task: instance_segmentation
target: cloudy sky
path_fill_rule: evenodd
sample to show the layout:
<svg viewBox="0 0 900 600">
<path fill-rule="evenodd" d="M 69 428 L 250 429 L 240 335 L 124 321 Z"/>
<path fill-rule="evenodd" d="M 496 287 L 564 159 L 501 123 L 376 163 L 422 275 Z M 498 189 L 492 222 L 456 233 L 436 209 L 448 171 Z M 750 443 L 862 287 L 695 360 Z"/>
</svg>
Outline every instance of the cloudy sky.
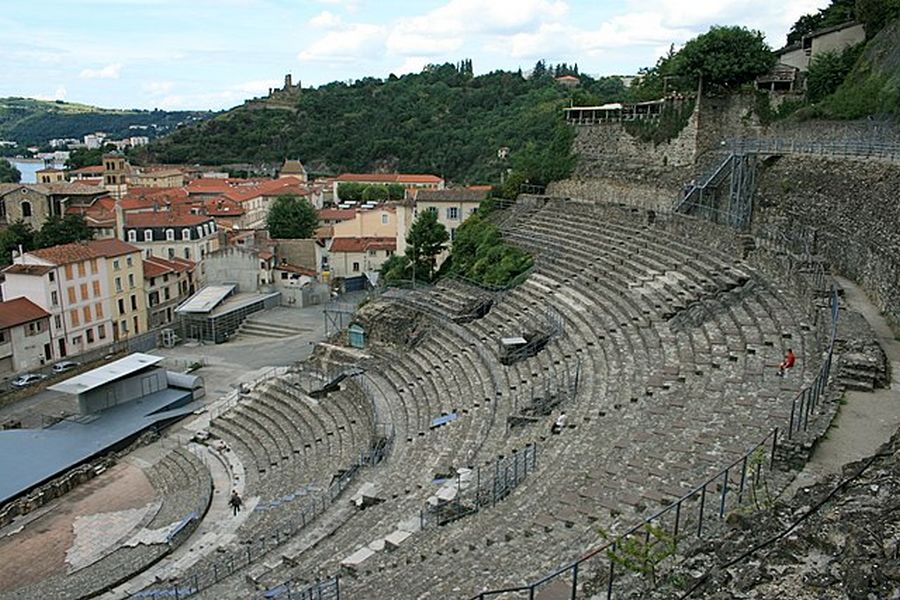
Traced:
<svg viewBox="0 0 900 600">
<path fill-rule="evenodd" d="M 390 0 L 43 0 L 38 4 L 20 2 L 0 15 L 1 96 L 23 96 L 65 100 L 119 108 L 224 109 L 279 85 L 288 71 L 305 86 L 364 77 L 418 72 L 423 65 L 472 58 L 476 74 L 498 69 L 528 69 L 541 57 L 552 63 L 576 61 L 583 72 L 598 75 L 635 73 L 639 67 L 652 64 L 671 44 L 680 44 L 715 24 L 739 24 L 764 31 L 771 47 L 782 46 L 787 29 L 800 16 L 828 4 L 828 0 L 451 0 L 424 0 L 413 2 Z"/>
</svg>

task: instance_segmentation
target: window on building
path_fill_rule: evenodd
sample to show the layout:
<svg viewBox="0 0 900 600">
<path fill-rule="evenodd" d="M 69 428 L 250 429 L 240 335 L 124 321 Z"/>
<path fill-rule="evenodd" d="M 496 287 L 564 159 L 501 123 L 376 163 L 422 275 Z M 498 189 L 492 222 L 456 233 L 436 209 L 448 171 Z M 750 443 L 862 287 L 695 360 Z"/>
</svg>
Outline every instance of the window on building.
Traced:
<svg viewBox="0 0 900 600">
<path fill-rule="evenodd" d="M 164 297 L 166 301 L 170 300 L 171 296 L 170 295 L 170 290 L 168 286 L 164 288 Z"/>
<path fill-rule="evenodd" d="M 93 291 L 93 295 L 95 298 L 100 297 L 101 293 L 100 288 L 100 282 L 96 280 L 92 282 Z"/>
<path fill-rule="evenodd" d="M 3 330 L 1 331 L 0 332 L 0 343 L 7 343 L 9 338 L 8 337 L 8 330 Z"/>
<path fill-rule="evenodd" d="M 96 259 L 92 259 L 90 260 L 91 272 L 92 274 L 96 275 L 98 271 L 98 264 Z"/>
<path fill-rule="evenodd" d="M 123 334 L 127 334 L 129 330 L 128 329 L 128 324 L 127 320 L 122 320 L 120 323 L 120 330 Z"/>
<path fill-rule="evenodd" d="M 447 207 L 446 212 L 446 218 L 449 220 L 459 220 L 459 211 L 458 207 Z"/>
<path fill-rule="evenodd" d="M 101 303 L 95 303 L 95 307 L 94 310 L 95 314 L 98 319 L 103 318 L 103 304 Z"/>
<path fill-rule="evenodd" d="M 381 216 L 381 223 L 385 225 L 389 223 L 389 216 L 387 213 L 383 213 Z"/>
<path fill-rule="evenodd" d="M 148 229 L 144 230 L 144 241 L 147 242 L 152 242 L 153 240 L 153 233 L 151 229 Z"/>
<path fill-rule="evenodd" d="M 136 310 L 138 309 L 137 302 L 137 296 L 133 294 L 130 297 L 131 308 L 132 310 Z"/>
<path fill-rule="evenodd" d="M 82 336 L 78 335 L 80 336 L 74 336 L 72 339 L 72 344 L 76 346 L 77 346 L 81 345 L 82 341 Z"/>
<path fill-rule="evenodd" d="M 131 256 L 127 256 L 129 257 L 126 257 L 126 266 L 130 268 L 131 267 L 133 267 L 133 259 Z"/>
<path fill-rule="evenodd" d="M 79 262 L 77 265 L 77 269 L 79 277 L 83 277 L 82 278 L 86 276 L 86 266 L 84 262 Z"/>
<path fill-rule="evenodd" d="M 368 255 L 373 257 L 377 255 L 377 251 L 375 250 L 368 250 Z"/>
<path fill-rule="evenodd" d="M 150 258 L 153 256 L 152 251 L 152 249 L 146 249 L 145 252 L 145 256 L 146 258 Z"/>
<path fill-rule="evenodd" d="M 61 315 L 56 314 L 58 315 L 54 315 L 54 325 L 56 329 L 61 329 L 62 327 L 62 322 Z"/>
<path fill-rule="evenodd" d="M 185 259 L 189 259 L 191 258 L 191 254 L 190 249 L 189 247 L 185 247 L 184 250 L 184 257 Z"/>
<path fill-rule="evenodd" d="M 91 312 L 89 304 L 88 306 L 84 306 L 82 310 L 83 319 L 85 323 L 89 323 L 91 320 Z"/>
<path fill-rule="evenodd" d="M 88 286 L 86 283 L 82 283 L 79 287 L 80 287 L 80 292 L 81 300 L 85 302 L 88 298 Z"/>
<path fill-rule="evenodd" d="M 137 242 L 137 232 L 134 230 L 129 230 L 127 233 L 128 241 L 134 243 L 132 242 Z"/>
<path fill-rule="evenodd" d="M 67 280 L 69 280 L 73 279 L 73 274 L 72 265 L 67 263 L 64 267 L 65 276 Z"/>
<path fill-rule="evenodd" d="M 470 215 L 474 214 L 476 212 L 477 208 L 478 207 L 472 207 L 468 209 L 467 214 Z"/>
<path fill-rule="evenodd" d="M 353 262 L 352 267 L 352 271 L 355 272 L 359 272 L 360 270 L 360 264 L 357 262 Z"/>
<path fill-rule="evenodd" d="M 58 306 L 59 302 L 58 293 L 56 290 L 52 290 L 51 293 L 51 305 L 54 306 Z"/>
<path fill-rule="evenodd" d="M 455 240 L 457 229 L 455 228 L 450 228 L 450 240 L 451 242 Z"/>
<path fill-rule="evenodd" d="M 133 273 L 128 273 L 128 278 L 129 288 L 134 288 L 135 286 L 135 277 Z"/>
<path fill-rule="evenodd" d="M 116 271 L 120 270 L 120 263 L 119 259 L 114 259 L 113 262 L 113 270 Z"/>
<path fill-rule="evenodd" d="M 153 291 L 148 296 L 149 307 L 153 307 L 159 304 L 159 291 Z"/>
<path fill-rule="evenodd" d="M 134 326 L 133 333 L 136 335 L 140 333 L 139 326 L 139 320 L 138 316 L 134 316 L 133 319 L 133 328 Z"/>
<path fill-rule="evenodd" d="M 175 258 L 175 249 L 173 248 L 168 248 L 167 251 L 168 259 L 171 260 Z"/>
<path fill-rule="evenodd" d="M 197 230 L 198 236 L 202 238 L 204 234 L 203 235 L 203 231 L 202 226 L 197 226 Z"/>
<path fill-rule="evenodd" d="M 28 324 L 26 335 L 31 336 L 41 333 L 44 329 L 42 321 L 33 321 Z"/>
<path fill-rule="evenodd" d="M 90 344 L 94 342 L 94 332 L 92 328 L 87 330 L 86 331 L 86 339 L 88 344 Z"/>
<path fill-rule="evenodd" d="M 173 229 L 166 229 L 165 236 L 166 234 L 166 240 L 169 241 L 174 241 L 175 237 L 175 234 Z"/>
<path fill-rule="evenodd" d="M 26 200 L 21 202 L 21 213 L 23 218 L 32 217 L 32 206 L 30 202 Z"/>
<path fill-rule="evenodd" d="M 124 300 L 125 299 L 119 298 L 117 302 L 118 304 L 118 309 L 119 313 L 117 314 L 121 315 L 125 313 L 125 307 Z"/>
<path fill-rule="evenodd" d="M 55 273 L 54 271 L 50 271 L 48 274 L 48 278 L 51 283 L 55 281 Z"/>
<path fill-rule="evenodd" d="M 106 335 L 105 324 L 99 324 L 97 328 L 98 338 L 102 340 L 103 339 L 105 339 Z"/>
<path fill-rule="evenodd" d="M 184 228 L 183 230 L 182 228 L 181 238 L 184 242 L 184 240 L 189 240 L 190 238 L 190 231 L 188 228 Z"/>
<path fill-rule="evenodd" d="M 72 324 L 76 327 L 80 325 L 80 321 L 78 311 L 74 309 L 70 311 L 70 317 Z"/>
<path fill-rule="evenodd" d="M 122 290 L 122 282 L 120 277 L 116 277 L 114 283 L 115 281 L 115 286 L 116 292 L 121 292 Z"/>
<path fill-rule="evenodd" d="M 427 206 L 427 211 L 433 213 L 438 213 L 438 208 L 433 206 L 429 206 L 428 208 Z"/>
<path fill-rule="evenodd" d="M 74 286 L 71 286 L 67 288 L 67 296 L 69 304 L 73 304 L 77 302 L 76 295 L 76 291 Z"/>
</svg>

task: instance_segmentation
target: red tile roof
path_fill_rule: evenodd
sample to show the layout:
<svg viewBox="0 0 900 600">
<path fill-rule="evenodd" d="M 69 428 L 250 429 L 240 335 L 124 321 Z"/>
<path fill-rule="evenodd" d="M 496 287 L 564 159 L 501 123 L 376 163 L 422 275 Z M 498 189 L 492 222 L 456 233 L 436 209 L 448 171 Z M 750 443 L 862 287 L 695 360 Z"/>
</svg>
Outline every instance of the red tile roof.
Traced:
<svg viewBox="0 0 900 600">
<path fill-rule="evenodd" d="M 388 173 L 373 173 L 369 174 L 351 173 L 346 173 L 338 176 L 334 181 L 341 182 L 387 183 L 416 184 L 439 184 L 444 180 L 437 176 L 429 174 L 410 174 Z"/>
<path fill-rule="evenodd" d="M 144 277 L 156 277 L 165 273 L 190 271 L 194 269 L 196 264 L 192 261 L 186 259 L 176 258 L 169 260 L 154 256 L 143 259 Z"/>
<path fill-rule="evenodd" d="M 285 177 L 277 180 L 268 180 L 260 182 L 254 185 L 243 185 L 234 187 L 224 193 L 225 197 L 238 202 L 243 202 L 264 196 L 275 196 L 284 194 L 304 196 L 310 193 L 309 188 L 302 183 L 300 179 L 293 177 Z"/>
<path fill-rule="evenodd" d="M 102 174 L 104 171 L 104 167 L 101 165 L 89 165 L 76 169 L 72 170 L 71 173 L 78 174 Z"/>
<path fill-rule="evenodd" d="M 130 188 L 128 192 L 120 201 L 122 207 L 124 211 L 128 211 L 151 210 L 155 207 L 163 207 L 168 205 L 185 204 L 189 203 L 193 201 L 184 188 Z"/>
<path fill-rule="evenodd" d="M 165 226 L 182 227 L 187 227 L 199 225 L 208 222 L 212 220 L 211 216 L 205 215 L 185 213 L 176 211 L 160 211 L 158 212 L 138 212 L 126 213 L 125 218 L 125 227 L 132 228 L 165 227 Z"/>
<path fill-rule="evenodd" d="M 290 272 L 311 277 L 316 277 L 317 274 L 315 270 L 282 262 L 284 263 L 277 264 L 274 268 L 278 270 Z"/>
<path fill-rule="evenodd" d="M 17 263 L 10 266 L 3 270 L 3 273 L 12 274 L 19 274 L 26 275 L 41 276 L 54 269 L 55 267 L 46 265 L 24 264 Z"/>
<path fill-rule="evenodd" d="M 8 301 L 0 302 L 0 329 L 5 329 L 30 322 L 38 319 L 49 318 L 50 314 L 45 310 L 28 299 L 24 297 L 19 297 Z"/>
<path fill-rule="evenodd" d="M 370 250 L 396 250 L 396 239 L 388 237 L 342 238 L 334 238 L 331 247 L 331 252 L 364 252 Z"/>
<path fill-rule="evenodd" d="M 355 218 L 356 213 L 356 209 L 344 209 L 326 208 L 318 211 L 318 216 L 320 221 L 327 220 L 351 220 Z"/>
<path fill-rule="evenodd" d="M 113 257 L 133 253 L 140 252 L 139 248 L 118 239 L 102 239 L 66 244 L 30 251 L 29 254 L 57 265 L 63 265 L 101 257 Z"/>
<path fill-rule="evenodd" d="M 209 216 L 220 217 L 238 217 L 244 214 L 244 210 L 238 203 L 223 196 L 217 196 L 206 200 L 204 204 L 206 212 Z"/>
</svg>

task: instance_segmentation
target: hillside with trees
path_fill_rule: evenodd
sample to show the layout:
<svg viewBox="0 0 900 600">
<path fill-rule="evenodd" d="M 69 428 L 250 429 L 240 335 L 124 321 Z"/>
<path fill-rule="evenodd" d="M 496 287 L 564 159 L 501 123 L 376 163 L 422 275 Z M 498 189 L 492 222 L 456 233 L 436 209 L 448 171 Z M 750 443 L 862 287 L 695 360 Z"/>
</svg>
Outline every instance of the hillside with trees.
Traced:
<svg viewBox="0 0 900 600">
<path fill-rule="evenodd" d="M 57 101 L 48 101 L 25 98 L 9 97 L 0 99 L 0 139 L 16 141 L 21 147 L 29 145 L 42 145 L 53 138 L 80 138 L 87 134 L 102 131 L 114 139 L 141 135 L 154 138 L 174 130 L 180 125 L 196 122 L 210 117 L 213 113 L 205 111 L 119 110 L 105 109 L 87 105 Z"/>
<path fill-rule="evenodd" d="M 549 65 L 539 60 L 529 77 L 520 72 L 498 71 L 474 77 L 470 60 L 455 64 L 431 65 L 419 73 L 384 79 L 366 78 L 351 83 L 336 82 L 299 92 L 293 109 L 262 109 L 258 103 L 249 103 L 193 127 L 183 128 L 150 146 L 151 158 L 160 162 L 213 164 L 279 162 L 286 157 L 299 157 L 311 172 L 319 174 L 381 170 L 435 173 L 457 183 L 496 182 L 507 169 L 516 170 L 533 183 L 543 183 L 566 176 L 574 165 L 569 146 L 574 132 L 565 126 L 562 109 L 571 104 L 592 104 L 621 99 L 625 90 L 619 78 L 593 79 L 580 73 L 581 85 L 572 89 L 557 83 L 555 76 L 578 73 L 577 65 Z M 509 148 L 509 159 L 498 158 L 499 148 Z"/>
</svg>

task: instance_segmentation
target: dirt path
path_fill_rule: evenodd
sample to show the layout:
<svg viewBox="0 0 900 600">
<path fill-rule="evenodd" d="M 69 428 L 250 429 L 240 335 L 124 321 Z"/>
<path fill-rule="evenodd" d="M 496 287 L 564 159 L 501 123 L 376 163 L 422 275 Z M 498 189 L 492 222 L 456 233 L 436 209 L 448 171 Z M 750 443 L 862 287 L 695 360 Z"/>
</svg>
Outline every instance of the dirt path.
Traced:
<svg viewBox="0 0 900 600">
<path fill-rule="evenodd" d="M 892 381 L 889 389 L 876 390 L 872 393 L 849 391 L 845 394 L 846 403 L 842 406 L 826 436 L 817 446 L 811 459 L 785 492 L 791 494 L 798 489 L 810 485 L 823 475 L 839 472 L 843 464 L 872 455 L 900 426 L 900 344 L 882 316 L 857 285 L 839 276 L 837 279 L 845 291 L 845 301 L 850 308 L 862 314 L 875 332 L 891 366 Z"/>
<path fill-rule="evenodd" d="M 119 511 L 144 506 L 155 498 L 155 491 L 141 469 L 127 464 L 118 464 L 102 475 L 77 487 L 60 499 L 53 501 L 41 516 L 26 524 L 22 530 L 0 538 L 0 592 L 8 591 L 37 582 L 48 576 L 67 571 L 66 555 L 74 540 L 73 522 L 80 516 Z M 96 544 L 103 544 L 105 540 L 97 539 Z M 106 540 L 107 545 L 116 540 Z"/>
</svg>

